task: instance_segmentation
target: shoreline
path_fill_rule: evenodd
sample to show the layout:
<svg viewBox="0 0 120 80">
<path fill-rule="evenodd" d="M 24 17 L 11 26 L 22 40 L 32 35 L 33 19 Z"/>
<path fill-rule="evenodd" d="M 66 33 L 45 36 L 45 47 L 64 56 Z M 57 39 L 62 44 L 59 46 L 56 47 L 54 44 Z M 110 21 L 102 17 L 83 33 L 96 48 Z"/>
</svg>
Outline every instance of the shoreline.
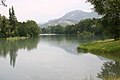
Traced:
<svg viewBox="0 0 120 80">
<path fill-rule="evenodd" d="M 81 51 L 85 52 L 98 53 L 106 53 L 104 54 L 108 53 L 111 54 L 115 53 L 116 55 L 116 53 L 120 54 L 120 40 L 116 41 L 113 40 L 115 39 L 107 39 L 103 41 L 102 40 L 89 43 L 85 43 L 78 46 L 77 48 L 78 52 L 82 52 Z"/>
<path fill-rule="evenodd" d="M 10 41 L 15 40 L 23 40 L 29 38 L 27 37 L 10 37 L 8 38 L 4 38 L 7 40 L 12 40 Z"/>
</svg>

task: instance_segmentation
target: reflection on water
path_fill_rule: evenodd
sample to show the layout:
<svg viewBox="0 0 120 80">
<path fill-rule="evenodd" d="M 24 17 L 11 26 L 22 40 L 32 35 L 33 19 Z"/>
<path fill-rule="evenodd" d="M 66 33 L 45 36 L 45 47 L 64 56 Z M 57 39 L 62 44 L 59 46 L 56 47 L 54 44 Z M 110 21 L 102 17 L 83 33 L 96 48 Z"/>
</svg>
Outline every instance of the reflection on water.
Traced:
<svg viewBox="0 0 120 80">
<path fill-rule="evenodd" d="M 119 80 L 120 78 L 120 62 L 112 61 L 108 62 L 105 62 L 103 65 L 100 73 L 98 73 L 98 78 L 100 78 L 104 80 Z"/>
<path fill-rule="evenodd" d="M 101 39 L 104 39 L 100 37 L 93 37 L 95 36 L 89 37 L 83 37 L 75 35 L 42 35 L 42 36 L 35 38 L 31 38 L 23 40 L 10 41 L 2 39 L 0 41 L 0 80 L 110 80 L 119 79 L 120 77 L 120 57 L 117 55 L 100 54 L 82 53 L 78 53 L 77 50 L 77 46 L 82 43 L 89 42 Z M 10 59 L 10 60 L 8 63 L 8 59 Z M 11 63 L 10 64 L 10 65 L 7 64 Z M 10 67 L 13 66 L 13 68 Z"/>
<path fill-rule="evenodd" d="M 76 49 L 77 46 L 79 42 L 82 43 L 95 40 L 95 39 L 99 39 L 99 37 L 94 37 L 96 38 L 90 37 L 80 37 L 76 35 L 68 36 L 70 35 L 46 35 L 48 36 L 44 35 L 43 36 L 34 38 L 32 38 L 21 40 L 9 41 L 11 40 L 0 39 L 0 56 L 2 57 L 6 57 L 8 54 L 10 57 L 10 66 L 11 64 L 14 68 L 15 66 L 15 64 L 17 55 L 17 51 L 20 49 L 27 49 L 28 51 L 33 49 L 36 48 L 37 48 L 37 43 L 38 45 L 39 40 L 43 41 L 47 43 L 49 43 L 49 45 L 59 47 L 65 50 L 70 53 L 76 54 L 78 53 Z"/>
<path fill-rule="evenodd" d="M 6 57 L 8 54 L 10 57 L 10 66 L 11 64 L 14 68 L 15 66 L 15 64 L 17 55 L 17 51 L 20 49 L 24 49 L 31 50 L 37 47 L 38 41 L 39 43 L 39 38 L 29 38 L 31 39 L 17 40 L 13 41 L 2 39 L 0 39 L 0 56 L 2 57 Z"/>
<path fill-rule="evenodd" d="M 40 37 L 40 40 L 45 42 L 46 43 L 50 44 L 49 45 L 58 47 L 63 49 L 69 53 L 76 54 L 78 54 L 78 51 L 76 50 L 78 45 L 82 43 L 89 42 L 101 39 L 101 37 L 88 36 L 84 36 L 70 35 L 54 35 L 50 36 L 52 35 L 46 35 L 48 36 L 44 35 Z"/>
</svg>

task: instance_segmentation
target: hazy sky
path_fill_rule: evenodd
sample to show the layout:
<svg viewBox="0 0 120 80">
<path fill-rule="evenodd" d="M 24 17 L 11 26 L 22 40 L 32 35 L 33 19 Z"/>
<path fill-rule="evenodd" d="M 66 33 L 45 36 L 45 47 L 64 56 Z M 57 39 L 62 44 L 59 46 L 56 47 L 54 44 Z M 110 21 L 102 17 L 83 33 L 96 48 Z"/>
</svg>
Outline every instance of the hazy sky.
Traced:
<svg viewBox="0 0 120 80">
<path fill-rule="evenodd" d="M 77 10 L 82 10 L 88 12 L 92 11 L 91 10 L 91 5 L 88 3 L 86 3 L 86 0 L 6 0 L 6 3 L 8 6 L 7 8 L 2 6 L 0 6 L 0 14 L 5 14 L 7 17 L 9 13 L 8 12 L 9 7 L 11 7 L 13 4 L 15 11 L 16 15 L 18 20 L 22 21 L 26 21 L 28 19 L 37 21 L 38 23 L 41 22 L 45 22 L 51 19 L 55 19 L 60 17 L 64 15 L 66 13 L 70 11 Z"/>
</svg>

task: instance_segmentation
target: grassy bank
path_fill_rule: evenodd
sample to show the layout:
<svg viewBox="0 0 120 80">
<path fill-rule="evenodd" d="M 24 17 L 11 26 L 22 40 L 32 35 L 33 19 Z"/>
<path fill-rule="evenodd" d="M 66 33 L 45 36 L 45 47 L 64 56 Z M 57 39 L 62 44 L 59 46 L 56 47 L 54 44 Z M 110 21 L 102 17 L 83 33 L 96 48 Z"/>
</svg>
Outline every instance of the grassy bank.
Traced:
<svg viewBox="0 0 120 80">
<path fill-rule="evenodd" d="M 83 50 L 83 51 L 87 52 L 98 53 L 120 53 L 120 40 L 116 41 L 115 41 L 112 39 L 107 39 L 109 40 L 99 41 L 88 43 L 83 44 L 79 45 L 78 50 L 79 51 Z"/>
<path fill-rule="evenodd" d="M 17 40 L 21 40 L 29 38 L 27 37 L 8 37 L 10 38 L 6 38 L 6 40 L 12 40 L 10 41 L 14 40 L 12 41 Z"/>
</svg>

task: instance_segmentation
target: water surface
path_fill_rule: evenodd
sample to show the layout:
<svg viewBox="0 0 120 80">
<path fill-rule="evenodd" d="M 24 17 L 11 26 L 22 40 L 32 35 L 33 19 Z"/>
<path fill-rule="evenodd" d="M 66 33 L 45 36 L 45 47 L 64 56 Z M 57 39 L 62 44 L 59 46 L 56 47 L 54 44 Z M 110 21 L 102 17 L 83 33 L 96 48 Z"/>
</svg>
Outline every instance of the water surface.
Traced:
<svg viewBox="0 0 120 80">
<path fill-rule="evenodd" d="M 83 52 L 78 53 L 77 50 L 77 46 L 80 44 L 87 42 L 89 42 L 101 39 L 102 38 L 96 37 L 98 38 L 92 37 L 81 37 L 73 35 L 68 36 L 62 35 L 41 35 L 40 37 L 34 38 L 24 39 L 26 40 L 9 41 L 2 39 L 0 41 L 0 80 L 101 80 L 104 78 L 106 79 L 110 77 L 115 76 L 118 78 L 120 78 L 120 68 L 119 57 L 108 55 L 98 55 L 100 54 L 95 55 L 90 53 L 81 53 Z"/>
</svg>

